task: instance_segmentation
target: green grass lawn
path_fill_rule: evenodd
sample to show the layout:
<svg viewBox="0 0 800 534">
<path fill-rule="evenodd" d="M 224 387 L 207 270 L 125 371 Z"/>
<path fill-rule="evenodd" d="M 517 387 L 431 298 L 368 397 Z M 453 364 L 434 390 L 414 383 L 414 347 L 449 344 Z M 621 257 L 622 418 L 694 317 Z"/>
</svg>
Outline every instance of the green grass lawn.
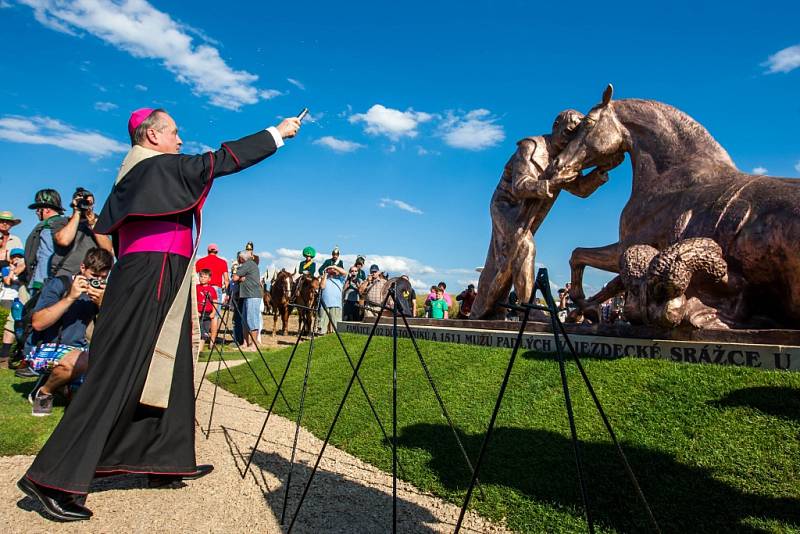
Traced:
<svg viewBox="0 0 800 534">
<path fill-rule="evenodd" d="M 664 532 L 783 532 L 800 529 L 800 374 L 634 359 L 582 360 Z M 483 501 L 476 492 L 471 505 L 487 518 L 506 521 L 509 527 L 524 532 L 585 532 L 557 361 L 528 352 L 517 360 L 481 478 L 486 495 Z M 460 505 L 470 476 L 409 342 L 400 340 L 399 364 L 398 441 L 406 481 Z M 422 342 L 423 353 L 471 458 L 476 458 L 511 351 Z M 612 445 L 573 364 L 568 369 L 579 435 L 582 439 L 593 513 L 602 532 L 644 532 L 649 527 Z M 317 340 L 303 425 L 323 439 L 351 373 L 333 335 Z M 383 469 L 391 471 L 391 455 L 358 387 L 353 388 L 331 443 Z M 387 429 L 391 429 L 391 346 L 389 338 L 375 338 L 361 370 L 362 377 Z M 232 369 L 239 383 L 235 385 L 224 370 L 219 381 L 229 390 L 263 406 L 269 405 L 246 366 Z M 299 351 L 285 384 L 285 393 L 295 408 L 300 394 L 306 351 Z M 265 356 L 275 372 L 281 373 L 290 351 L 282 348 Z M 345 341 L 355 361 L 367 337 L 347 334 Z M 293 417 L 280 402 L 277 412 Z"/>
<path fill-rule="evenodd" d="M 31 406 L 26 397 L 35 383 L 35 379 L 25 379 L 15 378 L 13 370 L 5 369 L 0 369 L 0 456 L 23 454 L 35 454 L 42 446 L 62 416 L 64 408 L 57 401 L 51 416 L 43 417 L 32 417 L 31 412 Z"/>
</svg>

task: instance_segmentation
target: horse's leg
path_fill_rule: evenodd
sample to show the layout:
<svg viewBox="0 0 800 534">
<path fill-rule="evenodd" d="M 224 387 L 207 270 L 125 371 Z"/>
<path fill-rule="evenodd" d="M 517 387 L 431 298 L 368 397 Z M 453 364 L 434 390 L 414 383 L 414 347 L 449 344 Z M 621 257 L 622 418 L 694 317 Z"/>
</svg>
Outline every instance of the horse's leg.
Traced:
<svg viewBox="0 0 800 534">
<path fill-rule="evenodd" d="M 274 339 L 276 336 L 277 325 L 278 317 L 278 310 L 276 309 L 272 315 L 273 319 L 272 336 Z"/>
<path fill-rule="evenodd" d="M 582 281 L 585 267 L 590 266 L 602 270 L 615 273 L 619 273 L 619 259 L 621 252 L 621 248 L 619 242 L 602 247 L 590 248 L 577 248 L 573 251 L 570 259 L 571 277 L 571 284 L 570 295 L 572 299 L 578 306 L 582 308 L 585 302 L 585 296 L 582 285 Z"/>
</svg>

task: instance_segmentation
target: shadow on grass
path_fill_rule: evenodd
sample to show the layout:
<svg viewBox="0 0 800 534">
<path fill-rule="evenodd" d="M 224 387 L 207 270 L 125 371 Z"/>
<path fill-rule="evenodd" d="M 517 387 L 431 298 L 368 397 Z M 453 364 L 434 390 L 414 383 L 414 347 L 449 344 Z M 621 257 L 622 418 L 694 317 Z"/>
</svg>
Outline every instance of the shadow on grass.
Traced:
<svg viewBox="0 0 800 534">
<path fill-rule="evenodd" d="M 22 382 L 12 383 L 11 388 L 23 398 L 27 400 L 29 395 L 39 380 L 39 378 L 31 378 Z M 67 400 L 60 391 L 54 397 L 54 406 L 67 406 L 68 404 Z"/>
<path fill-rule="evenodd" d="M 38 379 L 36 378 L 32 378 L 21 382 L 11 383 L 11 388 L 22 397 L 26 398 L 33 389 Z"/>
<path fill-rule="evenodd" d="M 392 491 L 390 486 L 382 490 L 367 486 L 368 480 L 363 483 L 320 469 L 316 473 L 311 487 L 300 511 L 294 528 L 294 532 L 313 532 L 369 533 L 390 531 L 392 519 Z M 253 460 L 254 469 L 269 472 L 281 480 L 281 484 L 264 493 L 265 500 L 276 518 L 280 520 L 285 492 L 285 484 L 290 465 L 289 461 L 281 455 L 257 451 Z M 424 523 L 434 523 L 438 520 L 426 509 L 412 502 L 398 498 L 398 532 L 435 532 Z M 313 465 L 297 463 L 294 468 L 285 521 L 287 527 L 296 509 Z M 368 473 L 355 471 L 353 477 L 368 476 Z"/>
<path fill-rule="evenodd" d="M 800 528 L 800 498 L 774 498 L 750 494 L 713 478 L 710 471 L 681 464 L 671 456 L 657 450 L 622 445 L 626 455 L 663 532 L 763 532 L 742 522 L 749 517 L 772 519 Z M 479 477 L 484 486 L 492 484 L 513 489 L 535 501 L 582 511 L 571 442 L 567 437 L 545 430 L 500 427 L 496 428 Z M 611 443 L 582 442 L 592 511 L 597 522 L 621 532 L 642 532 L 651 530 L 643 507 L 638 500 L 621 464 L 616 450 Z M 427 450 L 431 455 L 429 466 L 449 490 L 465 490 L 469 482 L 469 475 L 447 425 L 417 424 L 402 429 L 398 445 Z M 476 459 L 483 439 L 483 433 L 460 436 L 471 457 Z"/>
<path fill-rule="evenodd" d="M 768 415 L 784 418 L 789 420 L 800 421 L 800 390 L 795 388 L 774 386 L 759 386 L 745 388 L 733 391 L 721 399 L 711 404 L 720 407 L 747 407 L 756 409 Z"/>
</svg>

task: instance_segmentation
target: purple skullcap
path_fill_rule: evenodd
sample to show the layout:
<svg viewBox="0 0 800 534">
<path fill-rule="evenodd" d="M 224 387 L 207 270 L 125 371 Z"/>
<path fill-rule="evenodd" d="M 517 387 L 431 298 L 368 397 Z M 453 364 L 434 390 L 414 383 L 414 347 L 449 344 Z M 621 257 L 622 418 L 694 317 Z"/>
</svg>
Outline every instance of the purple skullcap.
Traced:
<svg viewBox="0 0 800 534">
<path fill-rule="evenodd" d="M 154 108 L 141 108 L 133 112 L 130 117 L 128 123 L 128 128 L 129 134 L 132 138 L 135 131 L 142 123 L 154 110 Z"/>
</svg>

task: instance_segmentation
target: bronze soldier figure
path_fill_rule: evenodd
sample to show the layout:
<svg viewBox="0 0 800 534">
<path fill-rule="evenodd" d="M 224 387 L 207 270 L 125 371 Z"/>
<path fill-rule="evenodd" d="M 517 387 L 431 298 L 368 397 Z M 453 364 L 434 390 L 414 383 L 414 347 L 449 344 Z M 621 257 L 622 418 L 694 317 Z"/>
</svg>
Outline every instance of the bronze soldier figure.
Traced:
<svg viewBox="0 0 800 534">
<path fill-rule="evenodd" d="M 512 285 L 520 302 L 528 302 L 534 285 L 535 269 L 535 246 L 533 235 L 548 213 L 562 188 L 577 196 L 585 198 L 608 180 L 607 173 L 602 169 L 596 169 L 587 175 L 571 180 L 544 180 L 539 178 L 550 163 L 566 145 L 583 117 L 579 111 L 565 110 L 558 115 L 553 125 L 552 134 L 526 138 L 517 143 L 518 148 L 506 164 L 499 183 L 491 200 L 492 234 L 484 268 L 481 273 L 477 296 L 472 308 L 471 317 L 475 319 L 499 319 L 504 317 L 504 310 L 497 305 L 506 300 Z"/>
</svg>

